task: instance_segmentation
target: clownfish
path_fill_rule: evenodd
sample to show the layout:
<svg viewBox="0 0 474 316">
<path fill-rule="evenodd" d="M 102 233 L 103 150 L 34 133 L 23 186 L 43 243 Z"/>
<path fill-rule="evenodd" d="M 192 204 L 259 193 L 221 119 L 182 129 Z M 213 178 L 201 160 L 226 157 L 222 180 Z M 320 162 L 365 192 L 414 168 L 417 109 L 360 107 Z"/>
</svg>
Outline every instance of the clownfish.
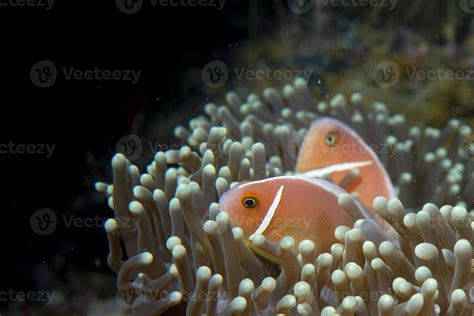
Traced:
<svg viewBox="0 0 474 316">
<path fill-rule="evenodd" d="M 343 189 L 330 182 L 323 179 L 297 176 L 280 176 L 263 180 L 246 182 L 239 184 L 222 195 L 219 202 L 220 207 L 229 214 L 232 224 L 241 227 L 248 240 L 248 244 L 252 246 L 251 241 L 256 235 L 261 234 L 265 236 L 267 240 L 278 242 L 285 236 L 292 236 L 297 244 L 306 239 L 312 240 L 319 252 L 327 251 L 332 244 L 336 242 L 334 235 L 334 230 L 338 225 L 353 226 L 354 220 L 338 203 L 339 194 L 346 193 Z M 272 261 L 277 261 L 269 255 L 252 248 L 261 255 Z"/>
<path fill-rule="evenodd" d="M 232 225 L 242 227 L 248 243 L 257 253 L 272 261 L 278 262 L 273 256 L 253 247 L 251 241 L 256 235 L 261 234 L 270 241 L 278 242 L 285 236 L 292 236 L 297 244 L 303 240 L 308 239 L 314 242 L 318 252 L 329 251 L 331 245 L 337 241 L 334 235 L 335 228 L 342 225 L 352 227 L 355 221 L 338 203 L 339 195 L 348 192 L 357 192 L 358 198 L 354 200 L 366 219 L 375 220 L 384 230 L 388 238 L 394 238 L 394 230 L 371 207 L 374 197 L 383 196 L 390 199 L 395 197 L 393 187 L 383 166 L 374 152 L 351 128 L 336 119 L 322 118 L 315 121 L 310 128 L 301 146 L 295 168 L 296 175 L 275 177 L 257 181 L 246 182 L 239 184 L 223 194 L 219 201 L 220 208 L 229 214 Z M 337 185 L 350 172 L 356 168 L 360 171 L 359 175 L 345 190 Z M 330 174 L 332 182 L 318 178 Z"/>
<path fill-rule="evenodd" d="M 357 193 L 358 197 L 362 204 L 370 208 L 374 199 L 378 196 L 383 196 L 389 199 L 395 198 L 394 188 L 386 171 L 376 154 L 353 129 L 335 118 L 324 117 L 313 122 L 299 150 L 294 172 L 307 176 L 324 176 L 329 174 L 333 182 L 337 184 L 351 171 L 358 168 L 360 174 L 345 190 L 350 193 Z"/>
</svg>

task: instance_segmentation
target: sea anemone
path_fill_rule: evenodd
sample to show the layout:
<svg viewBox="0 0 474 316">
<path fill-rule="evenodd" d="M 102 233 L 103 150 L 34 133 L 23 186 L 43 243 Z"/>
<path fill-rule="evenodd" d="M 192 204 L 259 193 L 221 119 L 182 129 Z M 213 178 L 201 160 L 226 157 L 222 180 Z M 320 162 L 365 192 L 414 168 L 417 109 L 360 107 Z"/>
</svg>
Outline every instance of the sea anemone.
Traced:
<svg viewBox="0 0 474 316">
<path fill-rule="evenodd" d="M 234 92 L 227 93 L 225 105 L 208 104 L 205 108 L 206 115 L 191 120 L 188 127 L 177 127 L 174 135 L 188 145 L 179 149 L 156 153 L 154 160 L 143 173 L 122 154 L 116 154 L 112 161 L 113 184 L 96 183 L 97 190 L 105 193 L 116 216 L 107 221 L 105 227 L 109 240 L 108 264 L 117 274 L 117 299 L 122 306 L 138 315 L 154 315 L 169 311 L 191 315 L 273 315 L 277 314 L 334 315 L 472 315 L 474 292 L 474 275 L 472 270 L 473 238 L 472 211 L 466 210 L 473 205 L 474 176 L 469 147 L 473 137 L 471 129 L 454 118 L 442 129 L 410 125 L 402 115 L 390 115 L 386 105 L 376 102 L 367 110 L 361 94 L 353 93 L 348 101 L 343 95 L 335 95 L 329 103 L 315 101 L 305 81 L 297 78 L 292 85 L 285 86 L 281 94 L 272 88 L 265 89 L 262 98 L 251 93 L 244 103 Z M 269 262 L 254 253 L 244 240 L 242 228 L 231 226 L 228 214 L 220 211 L 218 202 L 221 195 L 238 182 L 292 174 L 300 144 L 311 122 L 321 116 L 333 116 L 353 127 L 377 153 L 395 185 L 399 199 L 375 198 L 373 208 L 392 225 L 402 238 L 399 247 L 377 235 L 366 233 L 372 229 L 368 221 L 358 219 L 352 227 L 338 227 L 334 233 L 337 240 L 328 253 L 316 253 L 314 243 L 307 239 L 297 245 L 291 236 L 284 237 L 279 243 L 269 242 L 262 234 L 253 239 L 253 245 L 279 257 L 280 265 Z M 339 197 L 339 204 L 351 214 L 358 211 L 352 195 L 344 194 Z"/>
</svg>

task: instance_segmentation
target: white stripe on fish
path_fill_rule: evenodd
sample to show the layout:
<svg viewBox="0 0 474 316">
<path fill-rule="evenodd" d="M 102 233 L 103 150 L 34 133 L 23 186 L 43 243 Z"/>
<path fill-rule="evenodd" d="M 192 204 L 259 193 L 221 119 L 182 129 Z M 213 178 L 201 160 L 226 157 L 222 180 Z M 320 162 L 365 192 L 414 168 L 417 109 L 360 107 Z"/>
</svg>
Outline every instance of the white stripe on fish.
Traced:
<svg viewBox="0 0 474 316">
<path fill-rule="evenodd" d="M 274 199 L 263 219 L 259 226 L 256 230 L 249 238 L 251 241 L 256 235 L 260 234 L 263 234 L 265 230 L 266 230 L 275 214 L 276 210 L 279 206 L 282 195 L 284 188 L 283 184 L 278 190 Z"/>
<path fill-rule="evenodd" d="M 369 160 L 365 161 L 353 162 L 347 162 L 329 165 L 329 166 L 323 168 L 311 170 L 306 172 L 297 174 L 298 175 L 309 177 L 323 177 L 332 173 L 337 172 L 356 169 L 357 168 L 365 167 L 373 164 L 373 162 Z"/>
</svg>

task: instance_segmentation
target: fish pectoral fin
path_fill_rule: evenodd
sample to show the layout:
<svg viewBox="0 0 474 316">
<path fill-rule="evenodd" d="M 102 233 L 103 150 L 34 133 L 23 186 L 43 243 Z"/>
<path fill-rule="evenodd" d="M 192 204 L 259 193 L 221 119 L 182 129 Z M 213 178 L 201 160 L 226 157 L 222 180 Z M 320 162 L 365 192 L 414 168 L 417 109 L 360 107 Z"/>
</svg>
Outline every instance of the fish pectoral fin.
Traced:
<svg viewBox="0 0 474 316">
<path fill-rule="evenodd" d="M 260 248 L 254 245 L 253 244 L 250 240 L 246 239 L 245 238 L 245 242 L 253 252 L 262 257 L 270 261 L 271 262 L 278 264 L 280 264 L 280 259 L 276 256 L 273 254 L 263 250 Z"/>
</svg>

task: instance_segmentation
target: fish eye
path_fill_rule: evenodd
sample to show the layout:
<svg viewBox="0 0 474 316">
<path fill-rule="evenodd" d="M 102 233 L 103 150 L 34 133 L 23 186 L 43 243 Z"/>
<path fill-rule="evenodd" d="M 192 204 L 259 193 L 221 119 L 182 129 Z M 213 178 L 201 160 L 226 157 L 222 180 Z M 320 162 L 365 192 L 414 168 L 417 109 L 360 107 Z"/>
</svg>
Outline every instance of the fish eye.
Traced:
<svg viewBox="0 0 474 316">
<path fill-rule="evenodd" d="M 333 132 L 328 132 L 325 137 L 325 141 L 326 145 L 331 146 L 335 145 L 337 141 L 337 135 Z"/>
<path fill-rule="evenodd" d="M 244 207 L 250 209 L 251 209 L 257 206 L 257 200 L 253 197 L 246 197 L 248 198 L 244 198 L 242 202 Z"/>
</svg>

